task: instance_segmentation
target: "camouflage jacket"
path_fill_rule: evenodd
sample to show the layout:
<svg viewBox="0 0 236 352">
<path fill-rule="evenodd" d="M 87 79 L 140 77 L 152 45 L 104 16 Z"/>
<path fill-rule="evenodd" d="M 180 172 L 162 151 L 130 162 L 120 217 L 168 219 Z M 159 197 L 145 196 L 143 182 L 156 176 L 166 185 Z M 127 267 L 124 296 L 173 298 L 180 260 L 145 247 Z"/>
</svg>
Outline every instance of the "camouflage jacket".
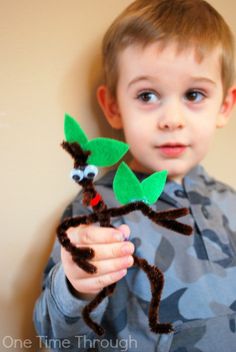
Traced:
<svg viewBox="0 0 236 352">
<path fill-rule="evenodd" d="M 35 306 L 34 320 L 37 331 L 50 349 L 57 351 L 123 351 L 140 352 L 144 351 L 173 352 L 236 352 L 236 217 L 233 212 L 236 207 L 236 193 L 229 187 L 209 177 L 202 167 L 198 165 L 184 179 L 183 186 L 172 182 L 167 182 L 163 193 L 153 208 L 157 210 L 179 207 L 190 207 L 190 214 L 179 220 L 193 226 L 194 234 L 189 238 L 156 225 L 137 211 L 114 221 L 115 226 L 125 222 L 131 229 L 131 238 L 136 248 L 136 255 L 146 258 L 148 262 L 156 265 L 164 272 L 165 284 L 160 309 L 160 322 L 173 322 L 175 331 L 167 335 L 157 335 L 149 331 L 147 314 L 151 296 L 149 283 L 144 273 L 134 267 L 130 268 L 126 276 L 118 282 L 115 292 L 110 298 L 106 298 L 91 316 L 106 329 L 106 335 L 100 338 L 94 335 L 81 319 L 81 311 L 86 303 L 72 296 L 67 286 L 64 272 L 60 260 L 60 251 L 58 242 L 56 242 L 46 269 L 42 293 Z M 97 189 L 102 195 L 108 206 L 113 207 L 118 205 L 113 196 L 112 183 L 114 173 L 110 172 L 97 182 Z M 73 202 L 66 210 L 64 216 L 75 216 L 88 211 L 81 204 L 81 195 L 78 195 Z M 138 175 L 141 179 L 145 175 Z"/>
</svg>

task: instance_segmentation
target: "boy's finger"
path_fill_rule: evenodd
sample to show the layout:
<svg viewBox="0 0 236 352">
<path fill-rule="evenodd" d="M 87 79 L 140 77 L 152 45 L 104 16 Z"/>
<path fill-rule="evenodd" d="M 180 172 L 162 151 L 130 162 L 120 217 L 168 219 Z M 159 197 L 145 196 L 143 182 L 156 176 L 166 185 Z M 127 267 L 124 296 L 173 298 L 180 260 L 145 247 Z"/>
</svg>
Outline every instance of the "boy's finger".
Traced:
<svg viewBox="0 0 236 352">
<path fill-rule="evenodd" d="M 118 243 L 102 245 L 97 245 L 92 247 L 95 252 L 95 257 L 90 262 L 97 268 L 97 272 L 94 274 L 89 274 L 82 269 L 74 262 L 70 253 L 66 251 L 62 246 L 61 251 L 61 256 L 65 271 L 65 272 L 70 273 L 70 278 L 71 276 L 75 280 L 79 278 L 84 278 L 94 276 L 98 276 L 103 275 L 110 272 L 116 271 L 130 267 L 133 263 L 133 259 L 132 255 L 135 249 L 133 243 L 129 242 L 124 242 L 122 243 Z M 110 248 L 110 250 L 107 250 L 107 247 Z"/>
<path fill-rule="evenodd" d="M 119 243 L 120 242 L 107 244 L 106 245 L 102 244 L 91 245 L 91 250 L 92 248 L 95 254 L 94 257 L 90 260 L 93 265 L 95 265 L 94 261 L 101 261 L 110 259 L 119 258 L 133 254 L 135 250 L 135 247 L 133 243 L 129 241 L 126 241 Z M 71 262 L 72 264 L 73 260 L 70 253 L 65 250 L 66 249 L 62 248 L 63 252 L 66 252 L 68 258 L 71 258 Z M 81 245 L 77 247 L 84 247 Z"/>
<path fill-rule="evenodd" d="M 92 277 L 96 278 L 96 277 L 105 275 L 111 273 L 127 269 L 133 265 L 134 261 L 133 256 L 129 255 L 130 256 L 126 256 L 118 258 L 101 261 L 93 262 L 93 265 L 95 265 L 97 269 L 96 273 L 91 275 L 80 269 L 77 272 L 80 279 L 83 279 Z"/>
<path fill-rule="evenodd" d="M 123 269 L 123 270 L 112 272 L 111 273 L 96 277 L 92 277 L 84 279 L 80 279 L 74 286 L 76 285 L 76 289 L 80 292 L 82 293 L 86 293 L 90 292 L 91 293 L 100 291 L 102 289 L 107 286 L 116 282 L 125 276 L 127 272 L 127 269 Z"/>
<path fill-rule="evenodd" d="M 68 235 L 73 244 L 78 245 L 87 245 L 99 243 L 103 244 L 108 243 L 120 242 L 128 239 L 130 232 L 128 225 L 122 225 L 116 229 L 112 228 L 108 228 L 91 225 L 82 225 L 77 228 L 70 228 L 67 232 Z"/>
<path fill-rule="evenodd" d="M 124 224 L 123 224 L 121 225 L 117 228 L 117 229 L 122 232 L 123 236 L 124 235 L 126 241 L 129 237 L 130 235 L 130 229 L 128 225 Z"/>
<path fill-rule="evenodd" d="M 104 245 L 100 244 L 95 245 L 90 247 L 94 250 L 95 254 L 95 255 L 91 261 L 91 262 L 105 260 L 110 259 L 131 255 L 134 253 L 135 248 L 133 243 L 129 241 L 124 241 L 126 242 L 118 243 L 113 243 Z"/>
</svg>

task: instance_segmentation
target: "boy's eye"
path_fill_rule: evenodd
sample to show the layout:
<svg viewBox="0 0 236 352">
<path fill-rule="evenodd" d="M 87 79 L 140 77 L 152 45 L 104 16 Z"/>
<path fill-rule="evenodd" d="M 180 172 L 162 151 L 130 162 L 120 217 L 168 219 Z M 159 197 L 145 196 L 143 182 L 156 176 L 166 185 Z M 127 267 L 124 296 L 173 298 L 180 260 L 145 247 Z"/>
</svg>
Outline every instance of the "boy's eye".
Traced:
<svg viewBox="0 0 236 352">
<path fill-rule="evenodd" d="M 137 99 L 145 103 L 156 103 L 159 99 L 158 95 L 157 94 L 157 93 L 150 91 L 144 91 L 142 92 L 137 95 Z"/>
<path fill-rule="evenodd" d="M 195 90 L 192 90 L 188 91 L 185 95 L 185 99 L 189 101 L 189 102 L 193 102 L 197 103 L 202 101 L 204 99 L 205 95 L 203 92 Z"/>
</svg>

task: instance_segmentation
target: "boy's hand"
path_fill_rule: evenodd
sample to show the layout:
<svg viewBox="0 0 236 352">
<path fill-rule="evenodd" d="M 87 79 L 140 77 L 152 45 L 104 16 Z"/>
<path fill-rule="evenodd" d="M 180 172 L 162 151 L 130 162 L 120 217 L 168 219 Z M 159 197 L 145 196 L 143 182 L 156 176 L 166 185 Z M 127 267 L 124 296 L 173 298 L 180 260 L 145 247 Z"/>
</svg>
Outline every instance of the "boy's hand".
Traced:
<svg viewBox="0 0 236 352">
<path fill-rule="evenodd" d="M 79 247 L 90 247 L 94 250 L 95 254 L 94 258 L 90 261 L 97 267 L 97 272 L 94 274 L 87 273 L 78 267 L 76 263 L 72 259 L 71 254 L 62 247 L 61 250 L 61 256 L 64 269 L 67 278 L 72 286 L 72 292 L 80 298 L 92 298 L 105 287 L 121 279 L 127 273 L 127 269 L 133 265 L 133 259 L 132 255 L 134 251 L 134 246 L 130 241 L 123 241 L 129 238 L 130 232 L 128 225 L 121 225 L 118 229 L 101 227 L 92 225 L 80 225 L 79 227 L 68 229 L 67 234 L 73 244 Z"/>
</svg>

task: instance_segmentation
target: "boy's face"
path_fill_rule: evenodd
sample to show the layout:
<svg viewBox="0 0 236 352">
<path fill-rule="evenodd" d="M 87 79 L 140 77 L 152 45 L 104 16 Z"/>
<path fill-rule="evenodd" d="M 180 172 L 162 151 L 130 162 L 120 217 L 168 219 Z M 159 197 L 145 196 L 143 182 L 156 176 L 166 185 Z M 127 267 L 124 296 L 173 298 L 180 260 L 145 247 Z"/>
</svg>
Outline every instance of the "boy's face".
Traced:
<svg viewBox="0 0 236 352">
<path fill-rule="evenodd" d="M 144 172 L 151 172 L 164 169 L 168 170 L 169 178 L 181 183 L 182 177 L 187 173 L 205 157 L 216 128 L 225 125 L 228 119 L 228 115 L 233 105 L 235 91 L 231 90 L 223 102 L 223 91 L 219 55 L 219 50 L 211 51 L 200 63 L 196 58 L 195 52 L 191 49 L 178 53 L 174 44 L 169 45 L 161 51 L 156 43 L 143 48 L 136 46 L 130 46 L 119 54 L 119 78 L 117 86 L 117 99 L 108 106 L 109 112 L 104 109 L 106 115 L 111 125 L 116 128 L 123 128 L 126 140 L 129 145 L 132 156 L 131 166 L 134 170 Z"/>
</svg>

